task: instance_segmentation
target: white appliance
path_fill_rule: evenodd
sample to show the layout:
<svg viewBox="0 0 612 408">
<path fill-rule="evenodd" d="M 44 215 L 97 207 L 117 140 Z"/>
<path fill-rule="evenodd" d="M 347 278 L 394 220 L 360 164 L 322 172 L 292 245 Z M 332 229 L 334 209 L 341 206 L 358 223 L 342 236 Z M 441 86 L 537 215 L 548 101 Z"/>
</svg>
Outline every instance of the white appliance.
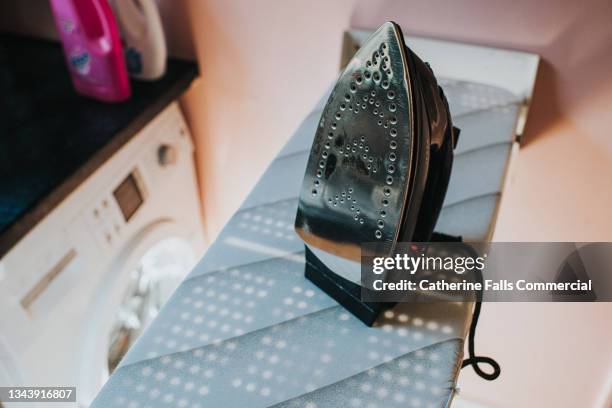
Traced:
<svg viewBox="0 0 612 408">
<path fill-rule="evenodd" d="M 42 221 L 0 261 L 0 386 L 76 386 L 78 406 L 88 406 L 120 357 L 204 252 L 203 229 L 193 161 L 193 144 L 177 104 L 173 103 L 136 135 Z M 14 404 L 22 408 L 29 404 Z"/>
<path fill-rule="evenodd" d="M 120 0 L 114 2 L 114 10 L 121 27 L 125 43 L 124 45 L 128 70 L 132 77 L 147 80 L 154 80 L 159 78 L 164 74 L 166 67 L 167 50 L 162 23 L 157 4 L 155 0 Z"/>
</svg>

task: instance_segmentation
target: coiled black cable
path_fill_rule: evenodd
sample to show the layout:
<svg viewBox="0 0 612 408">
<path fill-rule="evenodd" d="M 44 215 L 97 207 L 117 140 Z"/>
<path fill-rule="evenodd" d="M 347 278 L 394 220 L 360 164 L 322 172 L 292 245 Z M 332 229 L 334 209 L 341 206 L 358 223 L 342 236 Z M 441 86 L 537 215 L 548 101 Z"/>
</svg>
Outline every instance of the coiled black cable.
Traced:
<svg viewBox="0 0 612 408">
<path fill-rule="evenodd" d="M 486 380 L 491 381 L 497 379 L 501 373 L 501 367 L 493 358 L 485 356 L 475 356 L 475 335 L 482 305 L 482 299 L 483 295 L 482 290 L 476 292 L 476 299 L 471 323 L 469 331 L 468 348 L 468 358 L 463 360 L 461 368 L 472 366 L 477 375 Z M 431 242 L 446 242 L 463 243 L 464 249 L 468 251 L 472 257 L 477 258 L 478 254 L 473 247 L 463 241 L 462 236 L 455 236 L 434 232 L 431 237 Z M 476 281 L 484 288 L 484 280 L 481 270 L 476 268 L 472 271 L 476 274 Z M 487 373 L 480 368 L 479 364 L 489 364 L 493 369 L 491 373 Z"/>
<path fill-rule="evenodd" d="M 463 360 L 461 368 L 463 368 L 471 365 L 476 374 L 482 378 L 489 381 L 497 379 L 501 373 L 501 367 L 493 358 L 485 356 L 475 356 L 475 334 L 481 310 L 482 302 L 482 289 L 476 293 L 476 299 L 471 323 L 469 332 L 468 349 L 468 358 Z M 476 278 L 483 288 L 483 279 L 482 272 L 475 268 Z M 489 364 L 493 369 L 491 373 L 487 373 L 480 368 L 479 364 Z"/>
</svg>

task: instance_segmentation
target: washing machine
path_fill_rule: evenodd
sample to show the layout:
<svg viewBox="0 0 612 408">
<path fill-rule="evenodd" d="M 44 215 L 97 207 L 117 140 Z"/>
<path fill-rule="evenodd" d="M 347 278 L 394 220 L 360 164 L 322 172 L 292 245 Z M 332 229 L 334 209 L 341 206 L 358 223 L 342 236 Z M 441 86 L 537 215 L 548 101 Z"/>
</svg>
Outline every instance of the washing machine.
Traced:
<svg viewBox="0 0 612 408">
<path fill-rule="evenodd" d="M 87 407 L 110 373 L 204 251 L 205 243 L 193 157 L 193 144 L 178 105 L 173 103 L 157 116 L 72 193 L 9 252 L 0 262 L 0 386 L 75 386 L 78 407 Z M 22 408 L 30 404 L 13 404 Z"/>
</svg>

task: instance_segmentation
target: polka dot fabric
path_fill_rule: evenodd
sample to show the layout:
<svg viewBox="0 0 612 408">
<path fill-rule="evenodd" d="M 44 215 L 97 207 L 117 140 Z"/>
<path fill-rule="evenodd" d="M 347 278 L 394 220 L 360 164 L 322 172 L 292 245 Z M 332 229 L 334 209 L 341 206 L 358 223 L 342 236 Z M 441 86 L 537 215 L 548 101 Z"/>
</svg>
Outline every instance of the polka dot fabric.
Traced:
<svg viewBox="0 0 612 408">
<path fill-rule="evenodd" d="M 510 112 L 511 107 L 519 105 L 520 101 L 517 96 L 506 90 L 496 87 L 484 84 L 446 79 L 442 79 L 438 82 L 443 89 L 448 100 L 451 113 L 453 119 L 469 114 L 484 111 Z"/>
<path fill-rule="evenodd" d="M 442 362 L 445 360 L 458 358 L 456 346 L 453 341 L 445 341 L 416 351 L 370 369 L 364 372 L 326 387 L 319 389 L 296 398 L 276 405 L 275 408 L 296 408 L 300 407 L 317 408 L 338 407 L 361 408 L 435 408 L 447 406 L 453 389 L 453 383 L 441 381 L 442 378 L 452 378 L 458 369 Z"/>
<path fill-rule="evenodd" d="M 297 195 L 296 198 L 278 201 L 248 209 L 240 210 L 232 217 L 219 236 L 211 246 L 200 263 L 194 269 L 189 276 L 189 278 L 216 271 L 246 265 L 273 258 L 281 257 L 304 250 L 304 245 L 295 232 L 293 227 L 297 205 Z"/>
<path fill-rule="evenodd" d="M 289 257 L 268 260 L 190 278 L 180 286 L 159 316 L 148 329 L 147 335 L 142 337 L 121 362 L 123 365 L 199 347 L 224 340 L 280 323 L 301 316 L 335 306 L 334 302 L 303 277 L 304 265 L 304 255 L 299 253 Z"/>
<path fill-rule="evenodd" d="M 263 407 L 281 403 L 339 382 L 414 352 L 421 356 L 421 349 L 450 340 L 452 352 L 438 353 L 437 357 L 426 357 L 440 365 L 428 387 L 437 386 L 443 391 L 453 377 L 448 370 L 455 366 L 456 357 L 451 353 L 461 353 L 463 329 L 456 324 L 465 320 L 468 313 L 466 306 L 447 304 L 420 304 L 409 308 L 411 315 L 403 306 L 387 312 L 377 327 L 368 328 L 338 305 L 229 339 L 211 342 L 202 347 L 165 355 L 131 364 L 124 364 L 110 379 L 96 400 L 94 407 L 163 407 L 168 406 L 201 407 Z M 423 361 L 422 368 L 415 368 L 424 376 L 410 376 L 412 382 L 425 381 L 432 371 Z M 432 398 L 442 398 L 448 391 L 432 394 Z M 391 392 L 397 393 L 400 389 L 389 387 Z"/>
</svg>

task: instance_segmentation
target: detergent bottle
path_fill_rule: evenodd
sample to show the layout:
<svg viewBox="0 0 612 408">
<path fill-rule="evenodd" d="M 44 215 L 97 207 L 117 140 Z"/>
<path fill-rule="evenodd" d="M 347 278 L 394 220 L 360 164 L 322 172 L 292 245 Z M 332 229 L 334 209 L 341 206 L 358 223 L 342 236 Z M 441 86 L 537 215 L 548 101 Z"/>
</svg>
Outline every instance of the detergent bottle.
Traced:
<svg viewBox="0 0 612 408">
<path fill-rule="evenodd" d="M 128 75 L 123 54 L 119 32 L 112 10 L 106 0 L 51 0 L 51 5 L 67 62 L 72 78 L 73 85 L 78 93 L 96 99 L 108 102 L 116 102 L 126 100 L 131 93 Z"/>
<path fill-rule="evenodd" d="M 146 80 L 154 80 L 160 78 L 165 73 L 167 52 L 163 28 L 159 12 L 155 0 L 118 0 L 114 2 L 116 14 L 124 37 L 125 55 L 129 74 L 136 78 Z"/>
</svg>

